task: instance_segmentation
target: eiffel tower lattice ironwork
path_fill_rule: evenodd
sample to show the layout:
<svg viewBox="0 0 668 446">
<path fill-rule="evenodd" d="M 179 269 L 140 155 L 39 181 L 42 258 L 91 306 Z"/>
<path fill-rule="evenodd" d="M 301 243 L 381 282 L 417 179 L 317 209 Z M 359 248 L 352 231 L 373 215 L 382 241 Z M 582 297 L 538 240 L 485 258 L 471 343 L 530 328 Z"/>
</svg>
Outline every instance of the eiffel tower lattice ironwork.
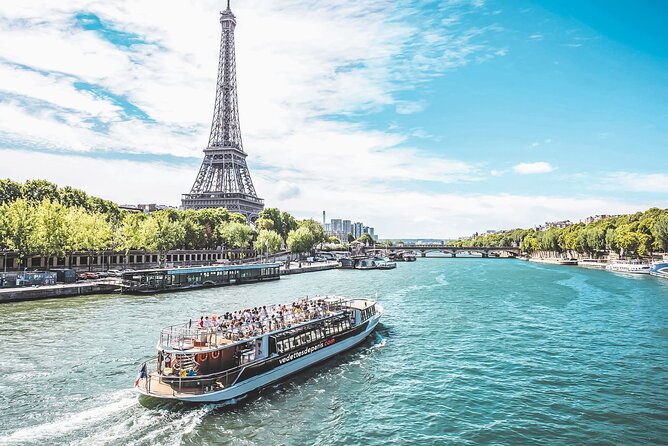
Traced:
<svg viewBox="0 0 668 446">
<path fill-rule="evenodd" d="M 257 196 L 246 162 L 247 155 L 243 148 L 239 120 L 236 73 L 234 32 L 236 25 L 236 19 L 230 8 L 228 0 L 226 10 L 221 12 L 220 21 L 222 28 L 215 105 L 208 146 L 204 149 L 205 156 L 190 193 L 182 195 L 182 209 L 195 209 L 224 207 L 233 212 L 238 212 L 246 216 L 251 221 L 256 219 L 259 213 L 264 207 L 263 200 Z"/>
</svg>

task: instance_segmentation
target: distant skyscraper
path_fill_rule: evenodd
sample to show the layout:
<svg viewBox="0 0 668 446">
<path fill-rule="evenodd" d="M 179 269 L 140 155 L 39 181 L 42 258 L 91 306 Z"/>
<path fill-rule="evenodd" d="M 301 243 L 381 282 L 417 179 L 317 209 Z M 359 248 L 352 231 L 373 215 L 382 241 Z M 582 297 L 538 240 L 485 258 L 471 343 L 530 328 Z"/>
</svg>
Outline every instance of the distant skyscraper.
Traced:
<svg viewBox="0 0 668 446">
<path fill-rule="evenodd" d="M 353 235 L 355 238 L 359 238 L 362 234 L 363 224 L 362 222 L 356 222 L 352 225 L 353 229 L 353 232 L 352 230 Z"/>
<path fill-rule="evenodd" d="M 342 232 L 342 220 L 340 219 L 331 219 L 331 230 L 335 235 Z"/>
<path fill-rule="evenodd" d="M 345 237 L 347 238 L 347 235 L 352 232 L 352 228 L 351 221 L 349 220 L 343 220 L 342 223 L 342 231 Z"/>
</svg>

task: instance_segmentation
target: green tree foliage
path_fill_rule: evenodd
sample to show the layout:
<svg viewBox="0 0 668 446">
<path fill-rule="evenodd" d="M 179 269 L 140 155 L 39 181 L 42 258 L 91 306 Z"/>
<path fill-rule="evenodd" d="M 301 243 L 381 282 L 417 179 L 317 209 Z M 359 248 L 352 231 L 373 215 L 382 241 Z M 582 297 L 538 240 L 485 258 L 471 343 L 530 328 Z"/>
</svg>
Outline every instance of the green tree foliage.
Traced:
<svg viewBox="0 0 668 446">
<path fill-rule="evenodd" d="M 234 221 L 220 226 L 216 229 L 226 248 L 247 248 L 252 240 L 253 238 L 253 231 L 247 224 Z"/>
<path fill-rule="evenodd" d="M 287 243 L 288 249 L 294 253 L 305 253 L 311 251 L 317 243 L 313 234 L 308 227 L 304 226 L 290 232 L 287 239 Z"/>
<path fill-rule="evenodd" d="M 347 235 L 347 241 L 350 243 L 354 241 L 355 239 L 354 235 L 350 232 Z"/>
<path fill-rule="evenodd" d="M 35 204 L 41 203 L 43 200 L 47 199 L 51 201 L 59 201 L 60 197 L 57 185 L 45 180 L 27 180 L 23 186 L 23 198 Z"/>
<path fill-rule="evenodd" d="M 92 214 L 87 212 L 82 208 L 77 207 L 75 208 L 70 208 L 67 213 L 67 223 L 69 227 L 69 234 L 70 238 L 69 249 L 77 251 L 85 251 L 96 252 L 111 248 L 112 241 L 112 227 L 103 214 L 96 213 Z"/>
<path fill-rule="evenodd" d="M 161 258 L 160 262 L 164 262 L 164 255 L 166 251 L 183 246 L 186 231 L 181 222 L 170 218 L 170 214 L 166 212 L 156 212 L 142 222 L 141 228 L 142 238 L 144 240 L 146 249 L 159 252 Z"/>
<path fill-rule="evenodd" d="M 331 236 L 330 238 L 329 236 L 327 242 L 333 244 L 340 244 L 341 242 L 338 237 L 334 236 Z"/>
<path fill-rule="evenodd" d="M 276 231 L 270 230 L 260 230 L 256 240 L 254 246 L 257 251 L 262 253 L 267 252 L 271 254 L 275 253 L 281 250 L 281 246 L 283 242 L 282 238 Z"/>
<path fill-rule="evenodd" d="M 325 233 L 322 225 L 318 222 L 312 219 L 304 219 L 297 222 L 297 229 L 306 228 L 310 232 L 312 236 L 314 241 L 313 246 L 318 244 L 327 242 L 328 239 Z"/>
<path fill-rule="evenodd" d="M 366 245 L 372 245 L 376 242 L 375 241 L 368 233 L 365 233 L 361 235 L 357 240 L 359 242 Z"/>
<path fill-rule="evenodd" d="M 281 236 L 284 241 L 287 240 L 289 233 L 297 228 L 297 221 L 292 215 L 286 212 L 282 212 L 276 208 L 265 208 L 259 213 L 259 217 L 255 224 L 258 229 L 270 229 L 276 231 Z"/>
<path fill-rule="evenodd" d="M 655 248 L 664 252 L 668 252 L 668 213 L 658 218 L 655 224 L 652 229 L 652 232 L 655 238 Z"/>
<path fill-rule="evenodd" d="M 92 252 L 109 249 L 127 251 L 134 249 L 156 250 L 163 253 L 167 250 L 176 248 L 193 249 L 215 249 L 222 245 L 231 248 L 248 248 L 256 235 L 244 216 L 222 208 L 180 211 L 173 209 L 147 214 L 133 213 L 122 210 L 113 202 L 89 195 L 78 189 L 67 186 L 61 187 L 44 180 L 30 180 L 22 184 L 7 180 L 0 180 L 0 249 L 11 249 L 17 251 L 22 259 L 32 254 L 59 255 L 71 250 Z M 272 250 L 279 250 L 290 232 L 298 229 L 298 223 L 291 214 L 269 207 L 261 215 L 255 224 L 261 236 L 261 243 L 268 242 Z M 310 235 L 312 246 L 326 240 L 322 227 L 314 221 L 299 222 Z"/>
<path fill-rule="evenodd" d="M 63 255 L 69 246 L 70 238 L 70 233 L 67 215 L 67 209 L 57 201 L 53 201 L 46 197 L 36 208 L 34 214 L 34 226 L 30 235 L 32 239 L 32 245 L 35 251 L 45 256 L 49 259 L 53 256 L 58 255 Z"/>
<path fill-rule="evenodd" d="M 189 209 L 184 211 L 180 215 L 180 220 L 185 230 L 184 243 L 184 249 L 201 249 L 207 245 L 207 240 L 204 226 L 198 221 L 198 211 Z"/>
<path fill-rule="evenodd" d="M 21 264 L 25 264 L 25 260 L 28 255 L 36 252 L 34 244 L 35 238 L 33 235 L 34 225 L 34 206 L 30 204 L 27 200 L 21 198 L 11 202 L 5 203 L 0 206 L 0 234 L 3 240 L 1 244 L 6 247 L 18 253 Z"/>
<path fill-rule="evenodd" d="M 23 188 L 21 184 L 12 181 L 8 179 L 0 179 L 0 205 L 12 202 L 23 197 Z"/>
<path fill-rule="evenodd" d="M 520 247 L 526 254 L 540 251 L 561 253 L 566 252 L 576 252 L 593 256 L 597 256 L 606 251 L 614 251 L 626 256 L 645 256 L 657 251 L 668 252 L 668 209 L 651 208 L 644 212 L 605 218 L 588 224 L 579 223 L 560 228 L 554 227 L 540 231 L 517 229 L 460 240 L 452 243 L 456 246 L 465 247 L 489 246 L 494 247 Z"/>
</svg>

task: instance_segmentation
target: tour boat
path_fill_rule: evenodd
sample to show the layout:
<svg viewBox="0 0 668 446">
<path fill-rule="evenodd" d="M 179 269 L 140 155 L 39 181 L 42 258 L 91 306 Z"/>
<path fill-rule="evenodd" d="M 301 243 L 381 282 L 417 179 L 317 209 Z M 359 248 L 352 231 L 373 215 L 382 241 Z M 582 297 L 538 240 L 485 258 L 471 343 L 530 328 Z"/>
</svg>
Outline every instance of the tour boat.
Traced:
<svg viewBox="0 0 668 446">
<path fill-rule="evenodd" d="M 650 268 L 650 274 L 654 276 L 665 278 L 668 278 L 668 261 L 659 261 L 653 263 Z"/>
<path fill-rule="evenodd" d="M 149 370 L 148 362 L 144 363 L 135 382 L 135 389 L 144 395 L 156 398 L 194 402 L 217 402 L 233 400 L 278 381 L 358 345 L 373 332 L 383 312 L 383 308 L 373 300 L 347 298 L 331 297 L 302 298 L 291 304 L 260 307 L 226 314 L 219 319 L 206 319 L 203 324 L 192 322 L 163 329 L 160 334 L 154 370 Z"/>
<path fill-rule="evenodd" d="M 638 263 L 616 262 L 606 266 L 606 271 L 619 272 L 633 274 L 650 274 L 650 265 L 646 264 Z"/>
</svg>

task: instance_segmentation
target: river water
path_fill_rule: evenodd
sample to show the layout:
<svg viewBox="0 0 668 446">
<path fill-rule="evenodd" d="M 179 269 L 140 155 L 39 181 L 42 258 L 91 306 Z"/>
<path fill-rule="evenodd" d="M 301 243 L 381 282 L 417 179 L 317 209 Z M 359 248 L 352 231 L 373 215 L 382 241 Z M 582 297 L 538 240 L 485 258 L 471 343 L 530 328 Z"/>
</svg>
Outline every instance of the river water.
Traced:
<svg viewBox="0 0 668 446">
<path fill-rule="evenodd" d="M 161 444 L 301 445 L 470 444 L 668 444 L 668 281 L 650 277 L 634 277 L 572 267 L 533 264 L 507 259 L 432 258 L 401 264 L 391 271 L 330 271 L 284 277 L 274 282 L 153 296 L 100 296 L 0 305 L 0 444 Z M 131 388 L 140 363 L 152 357 L 160 328 L 210 314 L 258 305 L 291 301 L 295 296 L 333 294 L 377 298 L 386 310 L 376 333 L 358 348 L 233 405 L 212 404 L 192 406 L 179 403 L 140 402 Z"/>
</svg>

